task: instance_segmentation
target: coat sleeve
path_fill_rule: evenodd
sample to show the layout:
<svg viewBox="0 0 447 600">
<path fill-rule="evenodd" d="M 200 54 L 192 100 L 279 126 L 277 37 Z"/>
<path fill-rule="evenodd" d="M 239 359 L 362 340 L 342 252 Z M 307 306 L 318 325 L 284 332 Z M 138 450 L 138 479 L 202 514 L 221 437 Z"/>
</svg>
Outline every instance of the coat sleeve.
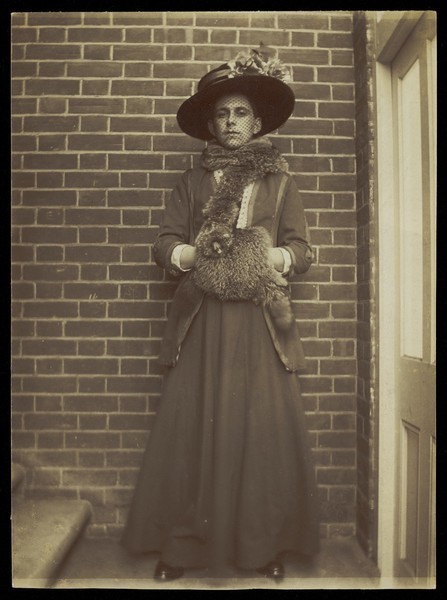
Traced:
<svg viewBox="0 0 447 600">
<path fill-rule="evenodd" d="M 312 249 L 310 243 L 308 228 L 304 210 L 298 189 L 292 176 L 290 176 L 286 185 L 278 227 L 278 235 L 277 242 L 278 246 L 286 248 L 290 252 L 292 261 L 290 271 L 290 275 L 304 273 L 310 268 L 312 261 Z"/>
<path fill-rule="evenodd" d="M 190 204 L 188 178 L 189 178 L 189 171 L 186 171 L 181 177 L 166 203 L 158 233 L 153 247 L 154 259 L 157 265 L 165 269 L 172 275 L 177 275 L 183 272 L 171 263 L 171 259 L 172 253 L 175 247 L 180 244 L 188 244 L 190 235 Z"/>
</svg>

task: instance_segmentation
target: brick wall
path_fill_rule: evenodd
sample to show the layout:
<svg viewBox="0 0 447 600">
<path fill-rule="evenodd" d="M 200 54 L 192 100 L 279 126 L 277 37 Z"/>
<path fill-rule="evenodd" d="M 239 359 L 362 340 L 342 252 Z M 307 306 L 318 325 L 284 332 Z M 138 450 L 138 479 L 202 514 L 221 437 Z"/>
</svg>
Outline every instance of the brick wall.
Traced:
<svg viewBox="0 0 447 600">
<path fill-rule="evenodd" d="M 357 475 L 358 479 L 356 520 L 357 524 L 357 537 L 368 555 L 374 556 L 376 551 L 376 531 L 377 501 L 376 470 L 377 464 L 376 393 L 375 344 L 376 340 L 375 303 L 375 225 L 376 219 L 374 199 L 374 148 L 375 132 L 374 125 L 373 56 L 372 23 L 365 12 L 356 12 L 354 16 L 353 38 L 355 51 L 356 137 L 357 191 L 356 197 L 357 217 L 358 253 L 357 258 L 358 292 L 357 356 L 358 364 L 357 413 Z"/>
<path fill-rule="evenodd" d="M 287 158 L 302 193 L 317 259 L 309 273 L 293 286 L 293 296 L 310 368 L 301 379 L 317 466 L 322 505 L 322 536 L 349 535 L 355 531 L 357 330 L 355 125 L 352 17 L 350 12 L 280 13 L 147 13 L 20 13 L 13 16 L 13 210 L 13 394 L 12 407 L 14 456 L 27 466 L 27 488 L 36 495 L 54 493 L 91 500 L 95 511 L 89 535 L 117 535 L 123 522 L 143 450 L 155 415 L 161 387 L 161 373 L 156 361 L 168 303 L 175 286 L 153 263 L 151 248 L 165 199 L 181 172 L 197 162 L 202 143 L 186 137 L 177 127 L 175 114 L 180 102 L 194 91 L 194 84 L 205 71 L 231 58 L 241 47 L 258 46 L 261 41 L 278 49 L 278 56 L 292 67 L 297 100 L 294 115 L 273 139 Z"/>
</svg>

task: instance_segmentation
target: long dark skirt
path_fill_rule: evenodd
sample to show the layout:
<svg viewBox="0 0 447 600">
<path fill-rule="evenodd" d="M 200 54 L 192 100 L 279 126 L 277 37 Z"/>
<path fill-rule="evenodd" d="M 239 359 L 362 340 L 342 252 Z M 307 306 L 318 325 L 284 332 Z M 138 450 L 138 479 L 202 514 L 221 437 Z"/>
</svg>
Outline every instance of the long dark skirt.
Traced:
<svg viewBox="0 0 447 600">
<path fill-rule="evenodd" d="M 145 453 L 122 541 L 127 550 L 138 553 L 158 551 L 165 562 L 174 566 L 195 567 L 232 564 L 242 568 L 259 568 L 285 550 L 311 554 L 318 552 L 319 540 L 315 478 L 308 445 L 298 377 L 286 371 L 275 352 L 261 309 L 248 302 L 223 303 L 207 296 L 184 341 L 177 366 L 168 370 L 157 416 Z"/>
</svg>

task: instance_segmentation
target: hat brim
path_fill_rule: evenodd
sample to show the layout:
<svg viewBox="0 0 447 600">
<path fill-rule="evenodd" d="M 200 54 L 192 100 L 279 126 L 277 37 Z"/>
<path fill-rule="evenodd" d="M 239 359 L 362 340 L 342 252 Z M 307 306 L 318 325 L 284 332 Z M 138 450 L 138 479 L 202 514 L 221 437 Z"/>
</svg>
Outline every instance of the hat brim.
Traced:
<svg viewBox="0 0 447 600">
<path fill-rule="evenodd" d="M 177 114 L 177 120 L 180 127 L 186 134 L 205 141 L 213 138 L 208 127 L 208 120 L 216 100 L 224 95 L 231 93 L 240 93 L 247 96 L 251 102 L 255 104 L 257 110 L 257 114 L 261 119 L 262 126 L 258 136 L 267 134 L 281 126 L 290 116 L 294 109 L 295 97 L 290 87 L 282 81 L 273 77 L 262 75 L 245 75 L 219 81 L 198 92 L 181 104 Z"/>
</svg>

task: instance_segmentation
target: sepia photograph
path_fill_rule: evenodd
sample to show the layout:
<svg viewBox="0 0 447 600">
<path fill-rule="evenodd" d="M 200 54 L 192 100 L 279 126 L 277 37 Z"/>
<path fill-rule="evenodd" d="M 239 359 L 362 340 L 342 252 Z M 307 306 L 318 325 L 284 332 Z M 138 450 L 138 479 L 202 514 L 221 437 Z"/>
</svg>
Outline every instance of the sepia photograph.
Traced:
<svg viewBox="0 0 447 600">
<path fill-rule="evenodd" d="M 12 588 L 226 590 L 436 589 L 436 367 L 437 11 L 429 10 L 48 12 L 10 12 L 11 52 L 11 582 Z"/>
</svg>

